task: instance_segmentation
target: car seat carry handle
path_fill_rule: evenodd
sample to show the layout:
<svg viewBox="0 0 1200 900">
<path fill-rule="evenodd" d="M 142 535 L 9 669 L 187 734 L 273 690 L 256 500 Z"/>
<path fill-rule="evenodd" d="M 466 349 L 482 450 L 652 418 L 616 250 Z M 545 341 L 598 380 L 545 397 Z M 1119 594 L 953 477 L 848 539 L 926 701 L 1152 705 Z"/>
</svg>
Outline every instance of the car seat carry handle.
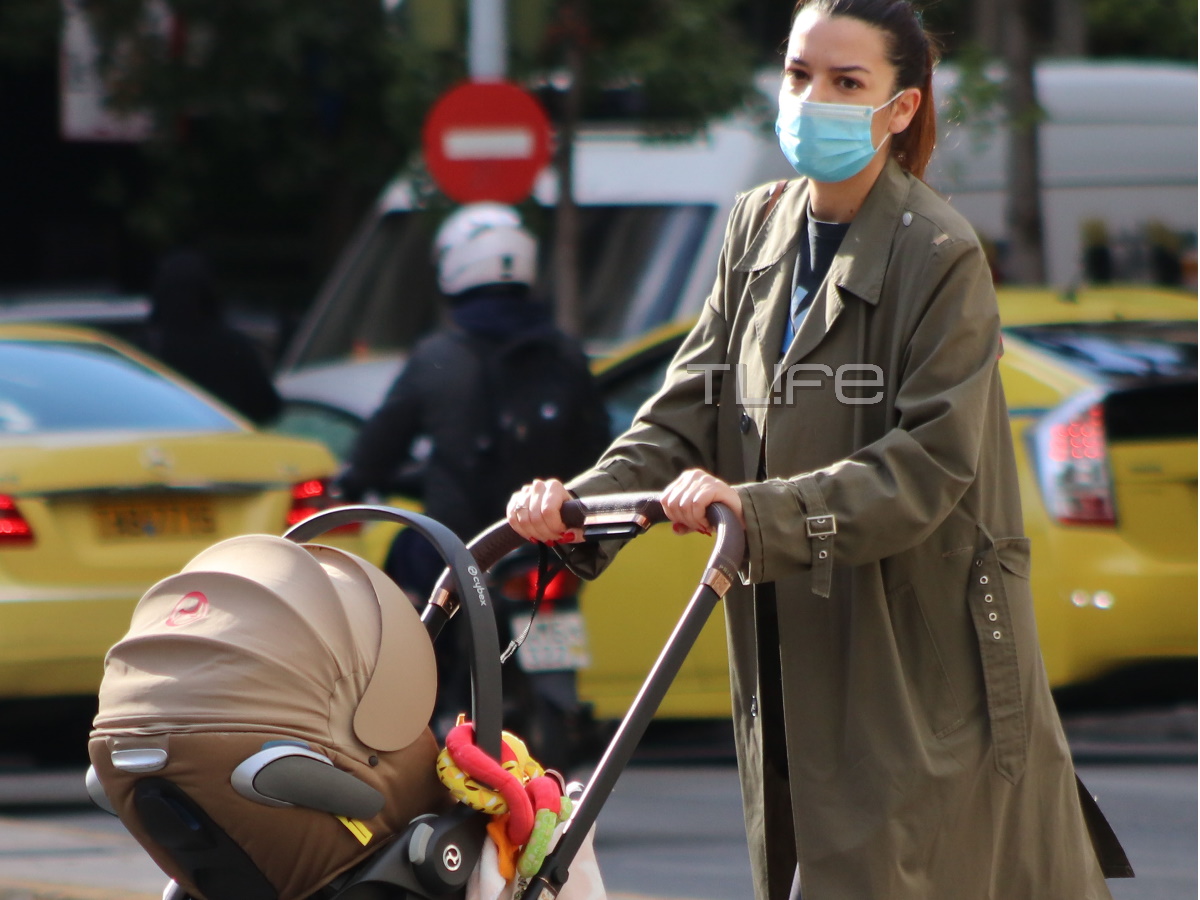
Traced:
<svg viewBox="0 0 1200 900">
<path fill-rule="evenodd" d="M 471 650 L 472 719 L 475 726 L 477 746 L 497 760 L 501 752 L 502 697 L 498 631 L 490 597 L 480 566 L 461 540 L 446 526 L 424 515 L 389 507 L 366 505 L 349 505 L 321 511 L 290 528 L 283 536 L 298 543 L 308 542 L 336 527 L 370 521 L 394 522 L 413 528 L 433 545 L 448 566 L 437 587 L 471 599 L 466 608 Z M 421 617 L 431 638 L 435 638 L 446 620 L 430 616 L 431 606 L 427 606 Z"/>
</svg>

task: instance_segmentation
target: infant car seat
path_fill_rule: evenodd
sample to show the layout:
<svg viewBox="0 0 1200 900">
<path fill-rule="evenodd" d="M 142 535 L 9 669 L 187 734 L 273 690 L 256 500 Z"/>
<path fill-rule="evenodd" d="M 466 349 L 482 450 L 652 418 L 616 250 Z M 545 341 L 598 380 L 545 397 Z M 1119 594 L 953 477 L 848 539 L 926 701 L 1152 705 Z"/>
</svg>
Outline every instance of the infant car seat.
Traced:
<svg viewBox="0 0 1200 900">
<path fill-rule="evenodd" d="M 246 535 L 221 542 L 200 553 L 181 572 L 154 585 L 137 605 L 128 634 L 108 652 L 90 746 L 89 789 L 97 802 L 110 808 L 184 894 L 203 900 L 302 900 L 367 858 L 421 815 L 443 811 L 452 801 L 436 777 L 437 742 L 427 727 L 436 695 L 436 669 L 431 640 L 410 600 L 374 565 L 338 549 L 267 535 Z"/>
</svg>

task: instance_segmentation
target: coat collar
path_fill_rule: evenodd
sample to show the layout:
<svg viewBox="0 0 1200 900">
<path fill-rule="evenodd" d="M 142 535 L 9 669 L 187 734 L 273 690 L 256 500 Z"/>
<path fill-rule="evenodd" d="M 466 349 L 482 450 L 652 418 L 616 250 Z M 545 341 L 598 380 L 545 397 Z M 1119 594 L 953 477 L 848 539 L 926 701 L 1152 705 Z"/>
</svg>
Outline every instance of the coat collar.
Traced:
<svg viewBox="0 0 1200 900">
<path fill-rule="evenodd" d="M 910 188 L 908 177 L 894 160 L 889 159 L 854 219 L 796 337 L 782 361 L 788 365 L 804 358 L 820 344 L 845 306 L 845 295 L 853 295 L 872 305 L 878 305 L 895 231 L 902 221 L 903 205 Z M 806 233 L 808 182 L 803 179 L 791 182 L 752 241 L 748 250 L 733 268 L 751 275 L 748 288 L 754 302 L 753 318 L 765 372 L 776 373 L 768 379 L 774 381 L 782 371 L 778 354 L 784 330 L 785 307 L 790 303 L 792 268 L 798 243 Z"/>
<path fill-rule="evenodd" d="M 904 204 L 910 189 L 908 176 L 893 159 L 889 158 L 850 227 L 830 268 L 828 283 L 874 305 L 878 303 L 890 252 L 879 252 L 880 248 L 890 248 L 895 230 L 899 227 Z M 735 271 L 757 273 L 777 265 L 802 238 L 808 199 L 808 180 L 799 179 L 791 182 L 746 252 L 734 267 Z"/>
</svg>

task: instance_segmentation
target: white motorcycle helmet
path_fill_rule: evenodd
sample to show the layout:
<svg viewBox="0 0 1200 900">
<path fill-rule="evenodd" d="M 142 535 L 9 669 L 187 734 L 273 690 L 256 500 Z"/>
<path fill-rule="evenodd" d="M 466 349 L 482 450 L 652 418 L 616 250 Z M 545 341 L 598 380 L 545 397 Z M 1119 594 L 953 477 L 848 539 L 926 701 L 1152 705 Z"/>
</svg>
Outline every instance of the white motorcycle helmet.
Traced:
<svg viewBox="0 0 1200 900">
<path fill-rule="evenodd" d="M 537 244 L 532 234 L 522 227 L 520 216 L 512 207 L 497 203 L 483 202 L 464 206 L 446 219 L 437 233 L 434 244 L 434 261 L 437 266 L 439 287 L 444 294 L 454 296 L 476 287 L 493 284 L 534 284 L 537 268 Z"/>
</svg>

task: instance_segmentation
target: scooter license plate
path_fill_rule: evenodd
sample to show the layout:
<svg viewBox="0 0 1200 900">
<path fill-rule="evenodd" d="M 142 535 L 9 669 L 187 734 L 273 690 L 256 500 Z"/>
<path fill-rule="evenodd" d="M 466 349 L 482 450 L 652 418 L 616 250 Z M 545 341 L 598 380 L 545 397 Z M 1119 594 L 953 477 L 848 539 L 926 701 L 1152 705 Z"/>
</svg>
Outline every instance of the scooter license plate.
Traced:
<svg viewBox="0 0 1200 900">
<path fill-rule="evenodd" d="M 563 670 L 576 670 L 590 665 L 590 660 L 585 622 L 580 611 L 540 613 L 536 616 L 528 635 L 516 653 L 516 659 L 523 672 L 537 672 Z M 514 636 L 522 634 L 529 623 L 529 617 L 518 615 L 513 617 L 511 623 Z"/>
</svg>

